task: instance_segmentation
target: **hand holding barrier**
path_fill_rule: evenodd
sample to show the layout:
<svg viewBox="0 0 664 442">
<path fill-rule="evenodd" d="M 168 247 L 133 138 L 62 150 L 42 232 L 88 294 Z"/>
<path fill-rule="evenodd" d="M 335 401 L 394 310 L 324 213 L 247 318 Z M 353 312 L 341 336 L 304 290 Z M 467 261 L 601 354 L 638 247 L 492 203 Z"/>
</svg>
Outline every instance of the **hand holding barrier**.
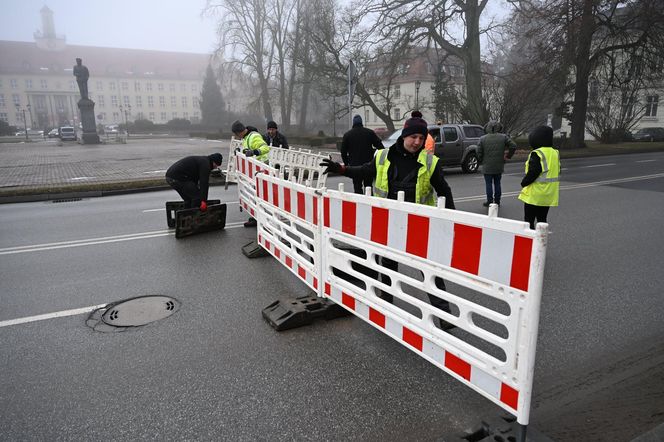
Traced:
<svg viewBox="0 0 664 442">
<path fill-rule="evenodd" d="M 373 197 L 326 189 L 316 190 L 272 176 L 258 175 L 256 181 L 259 243 L 317 293 L 334 301 L 516 416 L 520 425 L 528 424 L 547 237 L 547 224 L 538 224 L 536 231 L 529 229 L 527 223 L 490 216 Z M 454 332 L 445 331 L 438 326 L 439 319 L 458 327 Z"/>
</svg>

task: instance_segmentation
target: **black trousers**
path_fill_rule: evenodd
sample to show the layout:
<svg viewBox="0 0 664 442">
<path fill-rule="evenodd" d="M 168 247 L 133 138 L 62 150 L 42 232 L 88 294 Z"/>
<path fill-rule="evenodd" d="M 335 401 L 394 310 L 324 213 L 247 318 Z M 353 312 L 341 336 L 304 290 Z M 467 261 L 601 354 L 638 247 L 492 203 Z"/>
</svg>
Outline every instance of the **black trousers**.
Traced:
<svg viewBox="0 0 664 442">
<path fill-rule="evenodd" d="M 549 206 L 537 206 L 526 203 L 524 203 L 524 220 L 530 224 L 530 229 L 535 229 L 535 221 L 544 223 L 547 222 L 547 215 L 550 208 Z"/>
<path fill-rule="evenodd" d="M 192 181 L 179 181 L 166 177 L 167 182 L 181 197 L 184 201 L 184 208 L 187 209 L 200 206 L 201 200 L 201 192 L 196 183 Z"/>
<path fill-rule="evenodd" d="M 364 194 L 364 191 L 365 187 L 371 187 L 372 185 L 372 181 L 370 180 L 365 180 L 362 178 L 353 178 L 354 193 L 359 194 Z"/>
<path fill-rule="evenodd" d="M 434 295 L 428 294 L 429 301 L 431 305 L 446 312 L 451 313 L 449 302 L 445 300 L 441 299 Z M 398 271 L 398 262 L 395 261 L 388 258 L 382 257 L 381 262 L 384 267 L 394 271 Z M 383 290 L 380 298 L 390 303 L 394 302 L 393 295 Z M 436 278 L 435 283 L 436 287 L 442 290 L 446 290 L 445 284 L 443 278 Z M 390 277 L 381 273 L 381 282 L 387 284 Z"/>
</svg>

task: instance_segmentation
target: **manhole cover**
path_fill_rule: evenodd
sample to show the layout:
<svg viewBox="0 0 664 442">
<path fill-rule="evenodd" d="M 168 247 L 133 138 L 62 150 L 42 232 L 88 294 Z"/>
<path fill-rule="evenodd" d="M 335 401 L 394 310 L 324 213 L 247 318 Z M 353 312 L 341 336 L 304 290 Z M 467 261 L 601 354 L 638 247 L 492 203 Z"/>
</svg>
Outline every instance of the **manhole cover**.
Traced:
<svg viewBox="0 0 664 442">
<path fill-rule="evenodd" d="M 180 303 L 173 298 L 162 296 L 156 296 L 152 295 L 133 298 L 110 305 L 101 316 L 101 320 L 105 323 L 117 327 L 131 327 L 140 326 L 169 317 L 179 309 Z"/>
<path fill-rule="evenodd" d="M 109 304 L 92 312 L 85 323 L 96 331 L 105 332 L 120 332 L 132 327 L 137 327 L 169 317 L 174 313 L 179 310 L 181 303 L 177 300 L 171 297 L 156 295 L 149 295 L 129 299 Z"/>
</svg>

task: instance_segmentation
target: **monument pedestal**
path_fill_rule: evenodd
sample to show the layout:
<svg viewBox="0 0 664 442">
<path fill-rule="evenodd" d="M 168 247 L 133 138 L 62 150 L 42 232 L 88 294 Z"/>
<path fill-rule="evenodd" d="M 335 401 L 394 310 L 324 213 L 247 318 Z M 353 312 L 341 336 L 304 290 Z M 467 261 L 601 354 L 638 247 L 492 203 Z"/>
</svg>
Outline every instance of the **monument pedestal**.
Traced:
<svg viewBox="0 0 664 442">
<path fill-rule="evenodd" d="M 78 106 L 80 111 L 83 133 L 81 138 L 82 144 L 100 144 L 100 139 L 96 131 L 95 115 L 94 110 L 95 103 L 88 98 L 81 98 L 78 103 Z"/>
</svg>

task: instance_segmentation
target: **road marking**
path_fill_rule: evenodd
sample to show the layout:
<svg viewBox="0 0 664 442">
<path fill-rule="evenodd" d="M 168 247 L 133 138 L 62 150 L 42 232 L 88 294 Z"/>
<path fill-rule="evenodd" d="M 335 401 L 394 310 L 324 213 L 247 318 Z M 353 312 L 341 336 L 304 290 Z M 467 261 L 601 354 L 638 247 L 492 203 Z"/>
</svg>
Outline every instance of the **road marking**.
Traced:
<svg viewBox="0 0 664 442">
<path fill-rule="evenodd" d="M 0 321 L 0 328 L 15 325 L 62 317 L 78 315 L 90 312 L 107 306 L 109 304 L 102 304 L 98 305 L 50 313 L 9 320 Z"/>
<path fill-rule="evenodd" d="M 62 242 L 10 247 L 6 248 L 0 248 L 0 255 L 7 255 L 31 252 L 35 252 L 67 248 L 104 244 L 143 239 L 147 239 L 166 236 L 174 236 L 175 230 L 161 230 L 156 231 L 96 238 L 85 239 L 81 240 L 75 240 Z M 230 223 L 225 226 L 226 229 L 231 229 L 243 227 L 244 222 L 237 222 L 235 223 Z"/>
<path fill-rule="evenodd" d="M 142 213 L 154 212 L 161 211 L 165 211 L 165 208 L 161 208 L 157 209 L 147 209 L 142 211 Z M 222 204 L 239 204 L 239 201 L 232 201 L 230 202 L 222 202 Z"/>
<path fill-rule="evenodd" d="M 654 162 L 658 160 L 652 159 L 648 159 L 650 160 L 642 160 L 637 161 L 635 162 L 639 163 Z"/>
<path fill-rule="evenodd" d="M 168 170 L 156 170 L 154 171 L 150 171 L 142 172 L 145 174 L 158 174 L 166 172 Z"/>
<path fill-rule="evenodd" d="M 580 166 L 580 168 L 594 168 L 599 167 L 614 166 L 617 164 L 615 163 L 608 163 L 604 164 L 601 164 L 584 166 Z"/>
<path fill-rule="evenodd" d="M 75 178 L 70 178 L 69 181 L 86 180 L 88 180 L 96 178 L 97 177 L 73 177 Z"/>
</svg>

